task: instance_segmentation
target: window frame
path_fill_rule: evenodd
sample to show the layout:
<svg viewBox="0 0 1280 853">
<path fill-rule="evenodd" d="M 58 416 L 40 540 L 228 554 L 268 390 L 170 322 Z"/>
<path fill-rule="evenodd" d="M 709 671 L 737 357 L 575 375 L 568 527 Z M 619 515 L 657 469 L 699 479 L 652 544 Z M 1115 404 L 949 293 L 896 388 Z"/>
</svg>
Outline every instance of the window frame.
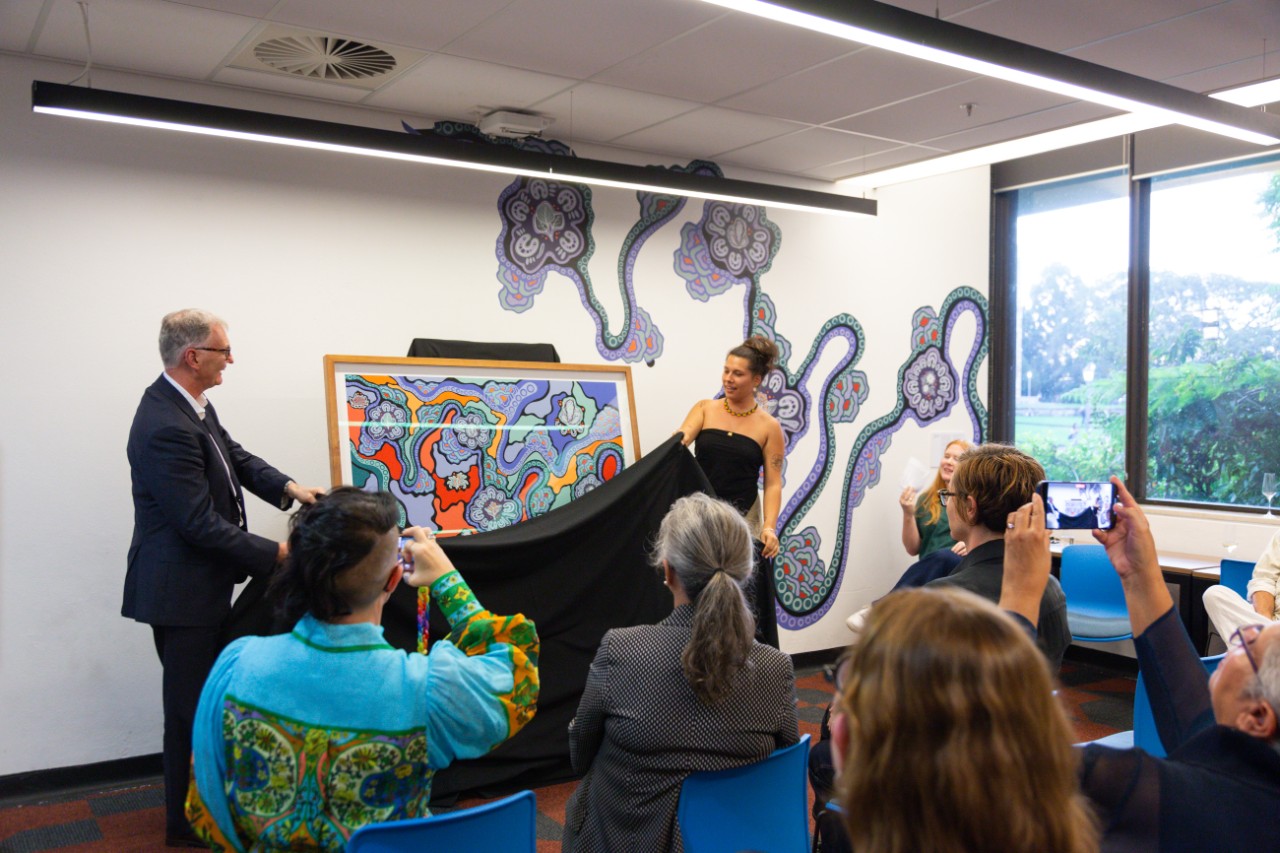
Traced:
<svg viewBox="0 0 1280 853">
<path fill-rule="evenodd" d="M 1154 506 L 1263 515 L 1267 508 L 1259 506 L 1174 500 L 1148 497 L 1149 369 L 1149 345 L 1151 210 L 1152 175 L 1134 178 L 1128 165 L 1134 162 L 1135 136 L 1125 137 L 1124 175 L 1129 176 L 1129 245 L 1126 388 L 1125 471 L 1120 475 L 1133 495 L 1141 503 Z M 1027 185 L 998 188 L 993 185 L 991 204 L 990 288 L 989 301 L 991 334 L 989 372 L 991 440 L 1012 443 L 1015 439 L 1015 407 L 1018 377 L 1015 363 L 1017 316 L 1016 271 L 1017 190 Z M 1280 170 L 1280 154 L 1273 153 L 1219 165 L 1222 169 L 1271 162 Z M 1037 182 L 1047 184 L 1082 177 L 1067 174 Z M 1212 172 L 1218 169 L 1203 166 L 1177 170 L 1189 174 L 1198 171 Z"/>
</svg>

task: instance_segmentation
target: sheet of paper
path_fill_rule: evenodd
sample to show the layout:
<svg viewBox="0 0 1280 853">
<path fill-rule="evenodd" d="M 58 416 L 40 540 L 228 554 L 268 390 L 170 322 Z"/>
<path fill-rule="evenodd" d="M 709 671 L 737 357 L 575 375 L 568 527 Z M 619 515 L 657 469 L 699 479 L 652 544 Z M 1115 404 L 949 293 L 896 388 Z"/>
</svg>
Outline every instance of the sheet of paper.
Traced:
<svg viewBox="0 0 1280 853">
<path fill-rule="evenodd" d="M 900 488 L 905 488 L 909 486 L 919 492 L 928 486 L 934 474 L 934 470 L 914 457 L 910 457 L 904 467 L 900 481 Z"/>
</svg>

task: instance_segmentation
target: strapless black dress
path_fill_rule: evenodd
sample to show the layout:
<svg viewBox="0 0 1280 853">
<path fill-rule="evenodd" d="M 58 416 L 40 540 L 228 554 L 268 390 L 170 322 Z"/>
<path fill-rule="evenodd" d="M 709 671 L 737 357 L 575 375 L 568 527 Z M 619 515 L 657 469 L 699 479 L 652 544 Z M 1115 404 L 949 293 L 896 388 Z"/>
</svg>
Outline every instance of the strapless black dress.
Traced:
<svg viewBox="0 0 1280 853">
<path fill-rule="evenodd" d="M 704 428 L 699 432 L 695 445 L 695 458 L 706 475 L 717 497 L 729 503 L 745 515 L 758 498 L 758 482 L 764 460 L 762 447 L 752 438 L 742 434 L 714 428 Z M 757 641 L 779 648 L 776 615 L 772 560 L 763 558 L 758 540 L 755 544 L 756 571 L 747 589 L 747 596 L 755 617 Z"/>
</svg>

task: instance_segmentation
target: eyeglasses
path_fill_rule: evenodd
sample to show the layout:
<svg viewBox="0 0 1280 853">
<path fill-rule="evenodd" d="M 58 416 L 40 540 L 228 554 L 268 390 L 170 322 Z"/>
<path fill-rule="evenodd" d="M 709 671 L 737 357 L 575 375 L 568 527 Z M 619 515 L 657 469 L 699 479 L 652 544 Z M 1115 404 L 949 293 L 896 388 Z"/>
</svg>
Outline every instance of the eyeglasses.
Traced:
<svg viewBox="0 0 1280 853">
<path fill-rule="evenodd" d="M 1251 651 L 1252 646 L 1266 626 L 1260 623 L 1241 626 L 1231 635 L 1230 642 L 1231 647 L 1242 647 L 1255 674 L 1258 674 L 1258 665 Z"/>
<path fill-rule="evenodd" d="M 959 497 L 963 496 L 963 493 L 944 489 L 939 489 L 937 493 L 939 497 L 940 504 L 945 507 L 948 503 L 949 499 L 953 497 Z"/>
<path fill-rule="evenodd" d="M 224 348 L 202 347 L 192 347 L 192 349 L 203 351 L 220 353 L 224 355 L 224 357 L 230 358 L 232 354 L 232 348 L 229 346 Z"/>
</svg>

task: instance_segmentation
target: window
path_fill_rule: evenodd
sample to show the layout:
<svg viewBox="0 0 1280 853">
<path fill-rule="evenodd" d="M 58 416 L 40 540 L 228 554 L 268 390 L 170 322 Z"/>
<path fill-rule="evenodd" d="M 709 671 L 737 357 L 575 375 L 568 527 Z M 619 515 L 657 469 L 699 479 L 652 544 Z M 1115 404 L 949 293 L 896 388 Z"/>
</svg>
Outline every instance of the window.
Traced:
<svg viewBox="0 0 1280 853">
<path fill-rule="evenodd" d="M 1145 480 L 1147 499 L 1254 506 L 1265 502 L 1261 495 L 1262 473 L 1280 471 L 1280 361 L 1277 357 L 1280 328 L 1280 168 L 1275 161 L 1259 166 L 1228 168 L 1152 180 L 1150 193 L 1148 427 Z"/>
<path fill-rule="evenodd" d="M 1016 372 L 1001 367 L 993 386 L 996 434 L 1038 457 L 1051 479 L 1091 480 L 1126 471 L 1139 499 L 1152 502 L 1241 507 L 1263 507 L 1262 474 L 1280 469 L 1280 280 L 1280 159 L 1265 162 L 1195 170 L 1130 183 L 1123 171 L 1008 191 L 997 196 L 997 214 L 1012 258 L 993 290 L 993 327 L 1011 339 Z M 1130 247 L 1135 247 L 1137 263 L 1130 266 Z"/>
<path fill-rule="evenodd" d="M 1015 443 L 1043 463 L 1050 480 L 1096 480 L 1124 470 L 1127 297 L 1128 279 L 1128 179 L 1122 172 L 1016 191 L 1014 288 L 1017 392 L 1013 399 Z"/>
</svg>

